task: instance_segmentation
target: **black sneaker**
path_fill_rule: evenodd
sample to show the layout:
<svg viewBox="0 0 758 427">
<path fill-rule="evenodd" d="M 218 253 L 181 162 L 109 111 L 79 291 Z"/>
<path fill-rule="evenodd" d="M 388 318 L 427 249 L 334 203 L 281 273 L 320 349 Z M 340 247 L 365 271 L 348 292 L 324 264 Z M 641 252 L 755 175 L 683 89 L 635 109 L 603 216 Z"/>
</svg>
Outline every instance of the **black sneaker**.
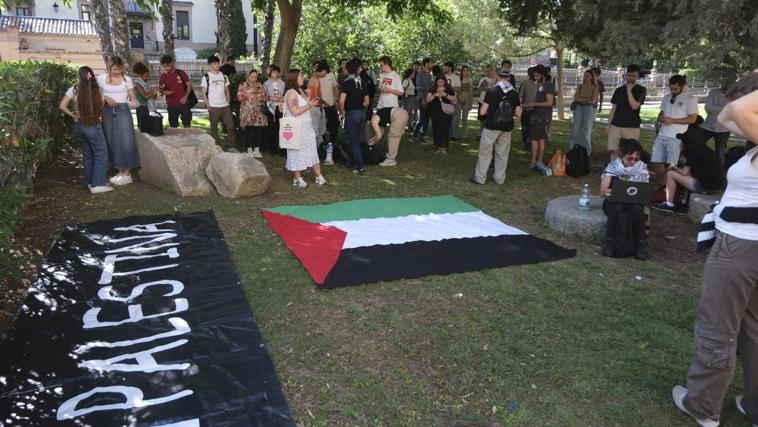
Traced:
<svg viewBox="0 0 758 427">
<path fill-rule="evenodd" d="M 480 185 L 484 185 L 484 184 L 479 182 L 474 178 L 473 177 L 469 179 L 469 182 L 473 184 Z"/>
<path fill-rule="evenodd" d="M 359 169 L 355 169 L 351 172 L 354 174 L 362 176 L 365 174 L 365 169 L 363 168 Z"/>
<path fill-rule="evenodd" d="M 675 211 L 673 206 L 671 206 L 664 202 L 663 202 L 651 206 L 651 208 L 664 213 L 673 214 Z"/>
</svg>

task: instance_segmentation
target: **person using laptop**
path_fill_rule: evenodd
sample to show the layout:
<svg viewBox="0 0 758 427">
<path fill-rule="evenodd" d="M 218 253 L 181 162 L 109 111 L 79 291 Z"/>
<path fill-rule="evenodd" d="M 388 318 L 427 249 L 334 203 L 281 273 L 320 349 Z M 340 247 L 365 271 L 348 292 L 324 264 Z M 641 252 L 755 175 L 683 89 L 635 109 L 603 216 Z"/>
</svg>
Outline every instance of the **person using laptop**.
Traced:
<svg viewBox="0 0 758 427">
<path fill-rule="evenodd" d="M 631 216 L 631 224 L 632 234 L 636 247 L 634 258 L 642 260 L 647 259 L 647 244 L 644 231 L 644 205 L 635 203 L 613 202 L 609 198 L 614 180 L 648 183 L 650 176 L 646 164 L 640 160 L 642 148 L 638 140 L 631 139 L 621 139 L 619 143 L 620 156 L 609 162 L 601 177 L 600 191 L 606 198 L 603 204 L 603 209 L 607 216 L 606 236 L 601 255 L 610 257 L 614 255 L 614 239 L 622 217 Z"/>
</svg>

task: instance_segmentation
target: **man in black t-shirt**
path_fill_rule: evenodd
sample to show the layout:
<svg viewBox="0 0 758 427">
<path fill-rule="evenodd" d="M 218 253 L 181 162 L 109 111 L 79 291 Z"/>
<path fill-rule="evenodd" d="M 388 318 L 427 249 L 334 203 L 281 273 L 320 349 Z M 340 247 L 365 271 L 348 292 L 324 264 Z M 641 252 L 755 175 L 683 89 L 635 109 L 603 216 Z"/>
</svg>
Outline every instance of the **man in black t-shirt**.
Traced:
<svg viewBox="0 0 758 427">
<path fill-rule="evenodd" d="M 483 185 L 486 181 L 487 174 L 493 155 L 494 149 L 495 167 L 493 178 L 496 183 L 501 185 L 505 182 L 507 165 L 511 142 L 511 132 L 514 127 L 513 117 L 521 117 L 521 111 L 519 93 L 510 83 L 512 76 L 507 70 L 500 68 L 498 72 L 498 83 L 487 90 L 479 113 L 483 118 L 483 128 L 481 133 L 478 159 L 472 183 Z M 509 106 L 500 106 L 506 102 Z"/>
<path fill-rule="evenodd" d="M 366 110 L 369 105 L 369 94 L 358 72 L 362 62 L 358 58 L 354 58 L 348 62 L 346 66 L 349 76 L 340 87 L 339 108 L 341 121 L 344 123 L 344 127 L 350 144 L 353 173 L 360 175 L 364 174 L 364 164 L 360 144 L 360 133 L 363 132 L 366 119 Z"/>
<path fill-rule="evenodd" d="M 614 92 L 611 100 L 612 108 L 609 115 L 607 130 L 608 142 L 607 147 L 610 152 L 611 161 L 618 157 L 618 148 L 620 139 L 630 139 L 639 140 L 641 119 L 640 118 L 640 109 L 645 100 L 646 94 L 646 88 L 636 83 L 639 77 L 640 69 L 636 64 L 632 64 L 627 67 L 626 74 L 627 83 L 623 86 L 618 87 Z"/>
<path fill-rule="evenodd" d="M 550 175 L 550 170 L 543 163 L 545 147 L 545 143 L 550 141 L 550 134 L 549 132 L 555 98 L 555 90 L 549 74 L 549 69 L 542 65 L 533 66 L 533 73 L 537 84 L 537 88 L 534 99 L 526 102 L 524 106 L 528 108 L 532 107 L 530 126 L 531 150 L 531 162 L 530 167 L 534 170 L 546 175 Z"/>
</svg>

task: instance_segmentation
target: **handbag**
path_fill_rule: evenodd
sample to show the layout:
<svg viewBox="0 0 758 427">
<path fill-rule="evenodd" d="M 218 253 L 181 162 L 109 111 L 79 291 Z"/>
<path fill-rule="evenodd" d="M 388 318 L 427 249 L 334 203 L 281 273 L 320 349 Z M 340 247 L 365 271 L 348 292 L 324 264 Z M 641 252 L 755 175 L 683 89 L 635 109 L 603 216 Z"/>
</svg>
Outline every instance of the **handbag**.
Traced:
<svg viewBox="0 0 758 427">
<path fill-rule="evenodd" d="M 194 107 L 198 104 L 199 101 L 193 89 L 192 91 L 191 89 L 187 99 L 187 104 L 186 104 L 190 109 Z M 182 77 L 182 81 L 185 85 L 185 89 L 186 91 L 187 80 L 183 79 Z"/>
<path fill-rule="evenodd" d="M 452 104 L 447 103 L 443 102 L 440 98 L 440 102 L 442 107 L 442 112 L 447 115 L 453 115 L 455 111 L 455 106 Z"/>
<path fill-rule="evenodd" d="M 282 149 L 298 150 L 302 148 L 301 121 L 298 117 L 287 117 L 285 118 L 281 118 L 279 122 L 279 147 Z"/>
</svg>

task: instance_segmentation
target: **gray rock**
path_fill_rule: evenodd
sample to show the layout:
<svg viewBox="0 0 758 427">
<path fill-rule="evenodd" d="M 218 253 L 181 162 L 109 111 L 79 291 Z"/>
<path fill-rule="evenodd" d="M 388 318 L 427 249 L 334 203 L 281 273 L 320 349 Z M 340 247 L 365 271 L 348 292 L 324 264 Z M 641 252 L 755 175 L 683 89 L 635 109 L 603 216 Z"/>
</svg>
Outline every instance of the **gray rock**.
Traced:
<svg viewBox="0 0 758 427">
<path fill-rule="evenodd" d="M 219 194 L 225 197 L 234 198 L 249 197 L 265 193 L 268 189 L 271 179 L 263 163 L 249 155 L 236 153 L 219 153 L 212 156 L 206 168 L 206 174 L 215 187 Z"/>
<path fill-rule="evenodd" d="M 163 136 L 157 137 L 145 133 L 137 132 L 137 141 L 141 165 L 140 179 L 154 186 L 172 192 L 181 196 L 208 196 L 213 190 L 213 186 L 206 176 L 205 170 L 211 157 L 215 154 L 222 151 L 211 136 L 199 129 L 181 129 L 167 128 Z"/>
<path fill-rule="evenodd" d="M 591 196 L 590 201 L 590 211 L 580 211 L 578 207 L 578 195 L 570 195 L 557 198 L 550 201 L 547 205 L 545 213 L 545 221 L 551 228 L 562 233 L 574 236 L 589 238 L 595 240 L 602 241 L 605 236 L 607 218 L 602 209 L 603 198 L 599 196 Z"/>
<path fill-rule="evenodd" d="M 691 220 L 696 223 L 700 223 L 703 217 L 708 211 L 711 205 L 722 197 L 721 193 L 712 195 L 696 194 L 692 193 L 690 197 L 688 212 L 688 214 Z"/>
</svg>

